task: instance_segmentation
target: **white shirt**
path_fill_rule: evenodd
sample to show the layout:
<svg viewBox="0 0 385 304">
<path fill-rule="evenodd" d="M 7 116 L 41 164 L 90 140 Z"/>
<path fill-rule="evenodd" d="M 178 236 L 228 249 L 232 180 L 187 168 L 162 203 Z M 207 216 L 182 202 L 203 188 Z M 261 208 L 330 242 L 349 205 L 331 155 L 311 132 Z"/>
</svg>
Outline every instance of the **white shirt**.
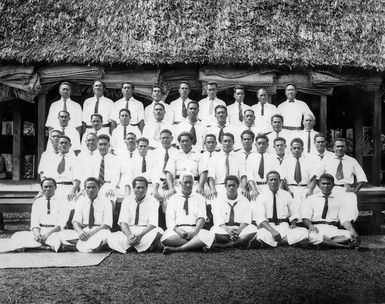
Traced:
<svg viewBox="0 0 385 304">
<path fill-rule="evenodd" d="M 62 161 L 63 155 L 59 153 L 57 154 L 53 153 L 48 156 L 50 157 L 44 160 L 45 163 L 41 163 L 40 170 L 38 171 L 42 172 L 43 178 L 49 177 L 55 179 L 56 182 L 73 182 L 76 180 L 80 180 L 81 170 L 82 170 L 80 164 L 79 164 L 76 156 L 71 152 L 67 152 L 69 153 L 64 154 L 64 160 L 65 164 L 64 167 L 64 171 L 60 175 L 58 172 L 58 167 L 60 162 Z"/>
<path fill-rule="evenodd" d="M 132 125 L 136 125 L 142 120 L 144 120 L 144 108 L 143 104 L 139 101 L 132 97 L 128 100 L 128 110 L 129 110 L 131 114 L 131 118 L 130 123 Z M 124 97 L 114 102 L 113 106 L 112 115 L 112 119 L 116 121 L 118 125 L 119 123 L 120 125 L 119 114 L 120 110 L 126 108 L 126 105 L 127 101 Z"/>
<path fill-rule="evenodd" d="M 244 197 L 240 195 L 234 200 L 229 200 L 226 194 L 225 194 L 220 196 L 211 204 L 212 208 L 213 220 L 215 226 L 220 226 L 220 225 L 228 223 L 230 219 L 231 206 L 234 206 L 234 222 L 240 224 L 244 223 L 251 224 L 252 216 L 252 206 L 250 202 Z"/>
<path fill-rule="evenodd" d="M 58 127 L 55 129 L 62 131 L 63 135 L 64 135 L 68 136 L 71 140 L 71 148 L 73 151 L 80 150 L 81 150 L 80 141 L 80 135 L 78 131 L 73 127 L 68 126 L 66 127 Z M 52 146 L 51 141 L 47 142 L 47 149 L 49 144 Z"/>
<path fill-rule="evenodd" d="M 173 229 L 177 225 L 196 225 L 198 219 L 201 218 L 206 219 L 206 209 L 205 198 L 199 194 L 192 192 L 188 198 L 188 216 L 183 208 L 185 199 L 185 198 L 181 192 L 178 192 L 171 197 L 168 201 L 166 212 L 166 225 L 168 229 Z"/>
<path fill-rule="evenodd" d="M 194 150 L 198 151 L 198 152 L 202 151 L 204 147 L 203 147 L 207 129 L 201 122 L 197 121 L 194 125 L 196 135 L 196 139 L 197 141 L 195 145 L 193 145 Z M 176 142 L 180 133 L 185 132 L 190 132 L 192 128 L 192 126 L 191 122 L 187 118 L 175 126 L 175 132 Z"/>
<path fill-rule="evenodd" d="M 70 114 L 69 126 L 75 127 L 80 127 L 82 124 L 82 110 L 80 104 L 79 104 L 75 102 L 70 99 L 67 99 L 66 104 L 67 108 L 67 112 L 71 113 Z M 65 100 L 61 99 L 57 101 L 52 103 L 50 107 L 45 126 L 47 127 L 51 127 L 55 129 L 60 125 L 59 123 L 58 116 L 59 112 L 63 110 L 64 108 L 64 101 Z"/>
<path fill-rule="evenodd" d="M 124 135 L 124 128 L 125 127 L 120 124 L 113 130 L 111 138 L 111 148 L 117 156 L 121 151 L 123 151 L 127 150 L 127 146 L 125 142 Z M 126 127 L 126 135 L 129 133 L 133 133 L 135 134 L 137 139 L 141 137 L 141 133 L 138 127 L 129 125 L 127 126 Z"/>
<path fill-rule="evenodd" d="M 315 170 L 314 165 L 310 160 L 310 158 L 308 158 L 304 155 L 302 155 L 299 159 L 300 166 L 301 172 L 301 178 L 302 178 L 299 184 L 302 185 L 308 185 L 310 181 L 310 180 L 315 174 Z M 288 157 L 282 162 L 281 167 L 283 176 L 286 178 L 288 184 L 297 184 L 297 183 L 294 179 L 295 170 L 297 162 L 296 158 L 292 156 Z"/>
<path fill-rule="evenodd" d="M 113 118 L 112 119 L 113 102 L 111 99 L 104 97 L 106 96 L 101 96 L 99 99 L 98 112 L 103 118 L 103 122 L 101 123 L 105 124 L 109 123 Z M 95 96 L 85 100 L 83 106 L 83 112 L 82 119 L 87 125 L 91 125 L 91 115 L 94 114 L 95 106 L 97 99 Z"/>
<path fill-rule="evenodd" d="M 103 128 L 102 126 L 102 128 L 97 131 L 96 131 L 92 128 L 87 128 L 85 131 L 85 132 L 82 137 L 81 146 L 81 150 L 87 150 L 86 139 L 88 134 L 91 133 L 95 133 L 97 137 L 98 136 L 104 134 L 109 136 L 110 138 L 111 136 L 109 133 L 109 128 Z"/>
<path fill-rule="evenodd" d="M 165 161 L 165 157 L 166 151 L 163 147 L 160 147 L 152 151 L 153 153 L 153 159 L 154 163 L 152 175 L 152 182 L 155 183 L 155 182 L 159 183 L 161 179 L 165 179 L 166 177 L 164 173 L 163 174 L 163 169 Z M 173 162 L 179 153 L 179 150 L 171 146 L 168 150 L 169 158 L 166 165 L 166 167 L 169 162 Z"/>
<path fill-rule="evenodd" d="M 185 171 L 191 172 L 195 177 L 197 177 L 204 172 L 208 170 L 208 164 L 201 157 L 201 153 L 192 150 L 187 154 L 180 149 L 173 160 L 174 161 L 169 161 L 166 166 L 165 171 L 171 173 L 174 177 L 179 176 Z"/>
<path fill-rule="evenodd" d="M 139 204 L 139 218 L 137 225 L 142 226 L 147 226 L 149 225 L 158 226 L 158 216 L 159 202 L 152 197 L 147 195 Z M 122 202 L 118 222 L 119 224 L 124 223 L 128 224 L 130 226 L 135 226 L 136 211 L 138 204 L 134 195 L 130 196 L 125 198 Z"/>
<path fill-rule="evenodd" d="M 231 125 L 235 125 L 239 127 L 241 127 L 244 125 L 243 121 L 240 121 L 239 118 L 239 103 L 237 102 L 235 102 L 227 106 L 228 118 L 228 120 Z M 248 109 L 251 109 L 251 107 L 242 102 L 241 105 L 242 113 L 243 119 L 244 117 L 244 111 Z"/>
<path fill-rule="evenodd" d="M 154 101 L 152 103 L 145 108 L 145 123 L 147 124 L 155 121 L 155 118 L 153 112 L 154 105 L 158 103 Z M 165 115 L 164 120 L 170 122 L 168 123 L 172 124 L 174 120 L 174 113 L 170 106 L 163 101 L 158 102 L 162 104 L 163 104 L 165 108 Z"/>
<path fill-rule="evenodd" d="M 93 203 L 94 211 L 94 225 L 108 225 L 111 229 L 113 220 L 113 215 L 112 204 L 110 200 L 101 196 L 97 196 Z M 86 196 L 81 196 L 78 200 L 75 205 L 75 209 L 74 216 L 72 222 L 77 222 L 84 226 L 88 226 L 89 222 L 89 216 L 91 204 L 91 201 L 86 194 Z"/>
<path fill-rule="evenodd" d="M 226 153 L 223 151 L 218 151 L 212 158 L 208 165 L 208 176 L 214 179 L 215 184 L 223 184 L 226 177 Z M 238 154 L 232 150 L 229 154 L 229 175 L 234 175 L 241 179 L 241 177 L 246 175 L 244 163 L 243 165 L 239 160 Z"/>
<path fill-rule="evenodd" d="M 259 226 L 263 221 L 273 218 L 273 193 L 270 189 L 261 193 L 257 198 L 254 206 L 255 208 L 253 211 L 253 221 L 254 219 Z M 293 199 L 289 193 L 289 192 L 279 189 L 276 194 L 277 218 L 280 219 L 285 219 L 287 218 L 291 221 L 298 217 L 294 203 Z"/>
<path fill-rule="evenodd" d="M 308 154 L 312 154 L 317 153 L 316 147 L 314 143 L 314 137 L 318 132 L 312 129 L 313 130 L 308 131 L 304 130 L 299 131 L 296 136 L 302 139 L 304 144 L 304 152 L 302 153 Z M 308 152 L 308 149 L 310 146 L 310 152 Z M 310 134 L 310 142 L 309 139 L 309 132 Z"/>
<path fill-rule="evenodd" d="M 239 157 L 239 161 L 243 164 L 244 164 L 245 168 L 245 172 L 247 171 L 246 168 L 246 162 L 250 157 L 256 153 L 255 147 L 253 144 L 253 147 L 251 151 L 250 152 L 246 152 L 243 148 L 240 150 L 235 153 L 237 153 Z"/>
<path fill-rule="evenodd" d="M 324 153 L 322 154 L 321 154 L 316 150 L 312 152 L 315 152 L 307 155 L 313 164 L 314 169 L 320 168 L 319 167 L 320 165 L 322 160 L 328 158 L 332 157 L 336 154 L 325 149 Z"/>
<path fill-rule="evenodd" d="M 154 121 L 146 122 L 146 125 L 144 126 L 143 133 L 143 137 L 147 138 L 149 141 L 149 146 L 155 148 L 157 148 L 161 146 L 160 137 L 160 132 L 163 130 L 167 129 L 171 131 L 175 141 L 174 127 L 169 121 L 163 120 L 159 122 L 158 121 Z"/>
<path fill-rule="evenodd" d="M 256 182 L 266 182 L 267 173 L 271 171 L 278 171 L 282 176 L 279 163 L 274 154 L 268 153 L 263 153 L 264 176 L 261 178 L 258 173 L 261 159 L 261 153 L 256 152 L 247 158 L 246 165 L 247 178 L 248 180 L 252 180 Z"/>
<path fill-rule="evenodd" d="M 119 162 L 121 165 L 121 175 L 122 173 L 121 182 L 121 186 L 130 185 L 128 186 L 132 187 L 132 182 L 136 177 L 141 176 L 145 177 L 151 184 L 152 180 L 152 174 L 154 166 L 154 155 L 153 151 L 149 151 L 145 157 L 146 171 L 142 172 L 143 157 L 138 154 L 140 153 L 135 153 L 132 158 L 119 158 Z"/>
<path fill-rule="evenodd" d="M 170 103 L 170 108 L 172 109 L 174 118 L 173 123 L 178 123 L 184 120 L 186 120 L 185 119 L 182 114 L 182 102 L 183 102 L 181 98 L 178 98 Z M 187 98 L 184 102 L 184 103 L 186 107 L 186 114 L 187 112 L 188 103 L 192 101 L 191 99 Z"/>
<path fill-rule="evenodd" d="M 211 100 L 207 97 L 199 101 L 199 112 L 198 116 L 200 120 L 201 120 L 203 125 L 208 126 L 215 125 L 217 122 L 215 115 L 215 107 L 219 105 L 227 106 L 226 105 L 226 104 L 223 100 L 219 99 L 216 97 L 215 99 Z"/>
<path fill-rule="evenodd" d="M 99 153 L 97 149 L 93 151 L 88 151 L 90 150 L 86 149 L 80 152 L 77 157 L 78 161 L 78 163 L 82 165 L 80 177 L 82 178 L 81 182 L 84 182 L 84 174 L 82 174 L 83 170 L 85 172 L 90 172 L 93 170 L 89 167 L 92 167 L 96 165 Z"/>
<path fill-rule="evenodd" d="M 273 131 L 265 135 L 268 137 L 269 141 L 269 145 L 267 151 L 271 153 L 275 153 L 274 144 L 274 139 L 278 137 L 281 137 L 285 139 L 286 141 L 286 148 L 285 153 L 290 153 L 290 143 L 292 139 L 292 132 L 288 130 L 282 129 L 279 132 Z"/>
<path fill-rule="evenodd" d="M 237 150 L 242 148 L 242 145 L 240 136 L 242 131 L 241 127 L 228 124 L 225 124 L 225 128 L 224 126 L 223 131 L 225 134 L 226 132 L 231 133 L 234 135 L 234 145 L 233 150 Z M 213 134 L 216 136 L 217 140 L 217 144 L 216 149 L 219 150 L 222 148 L 222 144 L 219 141 L 219 135 L 221 128 L 216 124 L 207 128 L 207 134 Z"/>
<path fill-rule="evenodd" d="M 265 103 L 263 108 L 264 110 L 262 116 L 262 106 L 260 102 L 259 102 L 251 107 L 251 108 L 254 112 L 255 116 L 255 123 L 256 129 L 260 131 L 261 133 L 265 133 L 269 132 L 273 130 L 271 124 L 271 117 L 276 114 L 278 114 L 278 111 L 276 106 L 272 104 L 268 103 Z"/>
<path fill-rule="evenodd" d="M 50 213 L 48 214 L 47 204 L 48 202 L 47 198 L 44 196 L 38 198 L 34 201 L 32 205 L 31 216 L 31 225 L 30 223 L 31 230 L 34 228 L 40 228 L 40 224 L 45 225 L 57 225 L 64 228 L 68 219 L 69 212 L 65 205 L 66 202 L 59 201 L 54 194 L 50 199 Z"/>
<path fill-rule="evenodd" d="M 284 126 L 295 127 L 301 127 L 302 119 L 306 114 L 310 114 L 313 115 L 313 114 L 308 105 L 304 102 L 300 100 L 294 99 L 294 101 L 290 102 L 287 100 L 279 105 L 277 109 L 284 118 L 283 122 Z"/>
</svg>

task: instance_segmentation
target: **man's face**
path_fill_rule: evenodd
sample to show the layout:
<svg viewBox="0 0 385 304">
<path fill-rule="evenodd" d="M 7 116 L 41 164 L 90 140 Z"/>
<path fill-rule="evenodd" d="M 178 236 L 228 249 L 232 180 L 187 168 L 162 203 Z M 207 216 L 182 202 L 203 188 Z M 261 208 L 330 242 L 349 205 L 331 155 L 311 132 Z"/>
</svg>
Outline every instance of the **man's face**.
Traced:
<svg viewBox="0 0 385 304">
<path fill-rule="evenodd" d="M 245 111 L 244 119 L 246 127 L 247 126 L 251 126 L 253 125 L 255 120 L 255 116 L 253 112 L 251 111 Z"/>
<path fill-rule="evenodd" d="M 327 195 L 328 196 L 331 192 L 334 186 L 334 183 L 328 179 L 324 178 L 321 178 L 319 181 L 319 186 L 323 195 Z"/>
<path fill-rule="evenodd" d="M 126 111 L 121 111 L 119 115 L 119 119 L 120 121 L 122 126 L 128 126 L 130 122 L 131 116 L 130 118 L 130 114 Z"/>
<path fill-rule="evenodd" d="M 143 181 L 140 181 L 136 182 L 134 189 L 133 188 L 135 196 L 138 201 L 142 200 L 146 195 L 147 190 L 146 183 Z"/>
<path fill-rule="evenodd" d="M 153 100 L 157 102 L 161 101 L 162 97 L 162 93 L 161 89 L 156 87 L 157 88 L 153 88 L 152 92 L 152 96 Z"/>
<path fill-rule="evenodd" d="M 59 113 L 58 117 L 59 121 L 61 127 L 67 127 L 68 125 L 68 121 L 69 123 L 70 118 L 69 114 L 65 112 L 59 112 Z"/>
<path fill-rule="evenodd" d="M 98 195 L 99 187 L 97 183 L 93 181 L 89 181 L 85 183 L 85 187 L 86 193 L 89 199 L 94 200 Z"/>
<path fill-rule="evenodd" d="M 246 151 L 250 151 L 252 149 L 253 139 L 251 134 L 244 134 L 242 137 L 242 145 L 244 150 Z"/>
<path fill-rule="evenodd" d="M 155 105 L 153 110 L 154 116 L 156 120 L 157 121 L 161 121 L 163 120 L 165 115 L 165 111 L 163 107 L 159 105 Z"/>
<path fill-rule="evenodd" d="M 97 148 L 97 137 L 96 137 L 93 135 L 87 135 L 86 140 L 86 145 L 88 150 L 91 151 L 95 151 Z"/>
<path fill-rule="evenodd" d="M 98 151 L 99 151 L 101 155 L 106 155 L 108 152 L 110 145 L 109 141 L 106 139 L 100 139 L 97 141 Z"/>
<path fill-rule="evenodd" d="M 173 138 L 169 133 L 165 132 L 163 133 L 161 133 L 160 138 L 161 143 L 163 148 L 166 149 L 170 148 L 171 146 L 171 145 Z"/>
<path fill-rule="evenodd" d="M 59 93 L 64 100 L 66 100 L 70 98 L 71 90 L 70 86 L 65 84 L 63 85 L 61 85 L 59 89 Z"/>
<path fill-rule="evenodd" d="M 236 197 L 237 197 L 238 185 L 236 181 L 232 180 L 228 180 L 225 186 L 228 198 L 233 199 Z"/>
<path fill-rule="evenodd" d="M 139 141 L 139 143 L 137 145 L 138 152 L 141 157 L 142 155 L 142 157 L 147 155 L 148 151 L 148 143 L 144 141 Z"/>
<path fill-rule="evenodd" d="M 292 143 L 290 149 L 292 153 L 293 156 L 297 158 L 301 157 L 304 149 L 303 150 L 303 146 L 299 143 L 297 142 L 293 142 L 295 143 Z"/>
<path fill-rule="evenodd" d="M 288 85 L 285 90 L 285 94 L 288 100 L 292 100 L 295 99 L 297 91 L 296 90 L 294 86 L 292 85 Z"/>
<path fill-rule="evenodd" d="M 205 141 L 205 147 L 208 152 L 214 152 L 217 144 L 217 142 L 215 138 L 210 136 L 211 137 L 207 137 Z"/>
<path fill-rule="evenodd" d="M 283 140 L 279 140 L 274 143 L 274 148 L 276 152 L 277 155 L 279 156 L 283 156 L 285 154 L 286 146 L 285 142 Z"/>
<path fill-rule="evenodd" d="M 122 91 L 123 96 L 127 99 L 131 98 L 133 94 L 133 90 L 131 85 L 129 84 L 123 84 L 121 91 Z"/>
<path fill-rule="evenodd" d="M 267 179 L 267 183 L 269 187 L 270 190 L 275 193 L 278 191 L 280 182 L 280 179 L 278 174 L 276 174 L 272 173 L 274 174 L 269 174 Z"/>
<path fill-rule="evenodd" d="M 282 130 L 282 126 L 283 124 L 281 118 L 277 117 L 274 117 L 272 120 L 271 124 L 274 131 L 276 132 L 280 132 Z"/>
<path fill-rule="evenodd" d="M 343 141 L 336 141 L 334 145 L 335 156 L 336 155 L 338 157 L 343 157 L 345 155 L 346 151 L 346 143 Z"/>
<path fill-rule="evenodd" d="M 191 139 L 187 136 L 181 136 L 179 143 L 180 146 L 183 151 L 183 152 L 187 153 L 191 151 L 192 147 L 192 143 Z"/>
<path fill-rule="evenodd" d="M 268 96 L 266 91 L 264 90 L 259 90 L 257 95 L 258 101 L 262 104 L 266 104 L 268 100 Z"/>
<path fill-rule="evenodd" d="M 194 103 L 190 103 L 188 106 L 187 111 L 188 116 L 190 119 L 191 120 L 196 120 L 197 117 L 199 112 L 199 107 L 198 105 Z"/>
<path fill-rule="evenodd" d="M 320 153 L 324 153 L 324 152 L 326 148 L 326 139 L 323 137 L 316 137 L 314 140 L 315 146 L 318 152 Z"/>
<path fill-rule="evenodd" d="M 192 176 L 184 176 L 182 180 L 180 182 L 180 186 L 181 184 L 182 192 L 186 195 L 187 193 L 187 195 L 191 194 L 193 186 L 193 180 Z"/>
<path fill-rule="evenodd" d="M 43 182 L 42 187 L 43 195 L 47 198 L 51 198 L 55 193 L 56 188 L 53 181 L 48 180 Z"/>
<path fill-rule="evenodd" d="M 187 98 L 190 92 L 190 90 L 189 85 L 182 83 L 181 85 L 180 83 L 179 91 L 180 97 L 185 98 Z"/>
<path fill-rule="evenodd" d="M 257 152 L 260 153 L 265 153 L 267 149 L 268 145 L 268 141 L 264 138 L 258 138 L 257 142 L 256 140 L 256 144 Z"/>
<path fill-rule="evenodd" d="M 91 124 L 93 128 L 93 129 L 97 131 L 101 129 L 102 125 L 102 121 L 100 117 L 96 116 L 92 116 L 91 123 Z"/>
<path fill-rule="evenodd" d="M 240 103 L 244 101 L 245 96 L 245 92 L 241 89 L 236 89 L 236 91 L 234 93 L 234 98 L 236 102 Z"/>
<path fill-rule="evenodd" d="M 217 94 L 217 86 L 215 85 L 208 85 L 207 88 L 208 98 L 211 99 L 215 99 Z"/>
<path fill-rule="evenodd" d="M 51 142 L 54 147 L 57 147 L 58 145 L 59 136 L 60 138 L 61 134 L 58 132 L 51 132 L 50 139 Z"/>
<path fill-rule="evenodd" d="M 218 108 L 215 113 L 216 118 L 218 123 L 225 123 L 227 118 L 227 111 L 223 108 Z"/>
<path fill-rule="evenodd" d="M 225 136 L 227 135 L 223 136 L 222 144 L 222 148 L 225 153 L 229 153 L 233 149 L 234 141 L 230 136 Z"/>
<path fill-rule="evenodd" d="M 70 149 L 71 145 L 68 139 L 66 138 L 60 138 L 58 144 L 59 152 L 63 154 L 70 152 L 69 151 L 69 147 Z"/>
<path fill-rule="evenodd" d="M 307 130 L 312 130 L 315 124 L 315 118 L 314 120 L 313 116 L 309 115 L 305 115 L 303 121 L 304 129 Z"/>
<path fill-rule="evenodd" d="M 103 84 L 99 81 L 95 81 L 93 85 L 93 91 L 95 95 L 99 96 L 103 95 Z"/>
<path fill-rule="evenodd" d="M 130 133 L 129 132 L 126 136 L 125 141 L 125 143 L 129 151 L 131 151 L 135 150 L 136 146 L 136 136 L 134 134 Z"/>
</svg>

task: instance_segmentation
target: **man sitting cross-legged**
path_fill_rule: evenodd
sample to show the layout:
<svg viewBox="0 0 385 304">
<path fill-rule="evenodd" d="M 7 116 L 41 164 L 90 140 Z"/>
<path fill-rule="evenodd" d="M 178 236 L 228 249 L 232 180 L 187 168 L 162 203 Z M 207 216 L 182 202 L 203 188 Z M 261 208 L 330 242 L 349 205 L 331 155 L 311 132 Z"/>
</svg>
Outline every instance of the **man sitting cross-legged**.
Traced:
<svg viewBox="0 0 385 304">
<path fill-rule="evenodd" d="M 107 244 L 107 239 L 111 232 L 109 230 L 112 226 L 112 204 L 110 200 L 103 195 L 98 195 L 100 187 L 99 181 L 95 177 L 90 177 L 85 180 L 84 185 L 86 195 L 80 197 L 76 203 L 74 216 L 72 222 L 74 230 L 66 230 L 62 231 L 62 241 L 65 247 L 69 249 L 71 245 L 76 247 L 80 252 L 92 252 L 100 249 Z"/>
<path fill-rule="evenodd" d="M 126 253 L 127 249 L 133 247 L 139 252 L 163 247 L 160 243 L 160 239 L 164 231 L 158 227 L 158 214 L 159 202 L 149 195 L 147 195 L 148 182 L 146 178 L 138 175 L 132 182 L 134 194 L 128 197 L 123 200 L 118 221 L 122 231 L 120 231 L 113 233 L 108 237 L 107 241 L 110 248 L 122 253 Z"/>
<path fill-rule="evenodd" d="M 57 252 L 60 247 L 60 231 L 65 225 L 68 219 L 69 213 L 69 208 L 64 200 L 59 200 L 57 196 L 55 196 L 56 186 L 55 180 L 51 178 L 46 178 L 41 181 L 42 195 L 33 202 L 31 214 L 31 231 L 23 231 L 17 232 L 10 238 L 8 250 L 11 251 L 26 248 L 41 248 L 53 250 Z"/>
<path fill-rule="evenodd" d="M 206 217 L 206 207 L 204 197 L 197 193 L 192 191 L 194 182 L 192 173 L 187 172 L 183 172 L 180 177 L 181 191 L 176 193 L 169 199 L 166 211 L 166 221 L 167 229 L 161 240 L 165 247 L 163 251 L 164 254 L 175 252 L 197 250 L 205 247 L 210 248 L 214 240 L 214 235 L 208 231 L 201 228 L 204 226 Z"/>
<path fill-rule="evenodd" d="M 253 225 L 251 225 L 252 215 L 252 205 L 246 198 L 238 194 L 239 180 L 235 175 L 230 175 L 225 178 L 226 195 L 220 196 L 212 203 L 212 209 L 214 224 L 210 231 L 215 234 L 215 242 L 212 247 L 236 247 L 249 244 L 247 243 L 254 237 L 257 232 L 257 228 Z"/>
<path fill-rule="evenodd" d="M 359 237 L 352 224 L 355 217 L 355 206 L 350 201 L 346 199 L 346 196 L 337 191 L 333 191 L 334 185 L 334 177 L 329 174 L 325 173 L 320 176 L 318 185 L 321 191 L 307 198 L 303 206 L 303 223 L 309 230 L 309 241 L 315 245 L 322 244 L 330 247 L 347 248 L 353 247 L 359 245 Z M 340 224 L 344 229 L 339 228 Z"/>
</svg>

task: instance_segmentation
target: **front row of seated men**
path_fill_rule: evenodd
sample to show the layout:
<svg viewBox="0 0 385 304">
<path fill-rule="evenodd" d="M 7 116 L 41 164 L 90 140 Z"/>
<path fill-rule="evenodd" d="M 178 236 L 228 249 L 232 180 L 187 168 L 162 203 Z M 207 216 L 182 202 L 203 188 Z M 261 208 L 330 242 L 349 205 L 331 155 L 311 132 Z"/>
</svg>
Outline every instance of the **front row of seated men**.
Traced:
<svg viewBox="0 0 385 304">
<path fill-rule="evenodd" d="M 10 238 L 10 250 L 42 247 L 56 251 L 63 250 L 78 250 L 82 252 L 90 252 L 100 250 L 108 246 L 112 249 L 122 253 L 135 249 L 139 252 L 162 249 L 165 254 L 175 252 L 214 248 L 232 247 L 253 248 L 264 246 L 275 247 L 282 244 L 307 246 L 323 244 L 329 247 L 353 247 L 359 245 L 359 237 L 352 224 L 355 218 L 353 207 L 338 191 L 333 191 L 334 177 L 328 174 L 321 175 L 318 183 L 320 190 L 307 198 L 301 210 L 302 219 L 290 193 L 280 189 L 280 174 L 276 171 L 270 171 L 267 175 L 267 189 L 255 200 L 250 201 L 241 195 L 238 190 L 240 183 L 239 178 L 231 174 L 225 178 L 225 192 L 217 197 L 211 204 L 213 224 L 210 230 L 206 229 L 208 225 L 207 207 L 203 196 L 193 190 L 194 176 L 187 170 L 179 176 L 180 190 L 168 199 L 166 210 L 166 232 L 159 227 L 158 222 L 159 202 L 147 193 L 148 181 L 143 176 L 136 177 L 133 182 L 133 194 L 123 200 L 118 221 L 121 231 L 111 233 L 114 203 L 104 195 L 99 195 L 100 184 L 97 178 L 90 177 L 84 182 L 85 195 L 80 197 L 76 203 L 72 221 L 73 229 L 68 229 L 66 224 L 70 214 L 70 205 L 64 200 L 60 200 L 55 196 L 56 182 L 53 178 L 45 178 L 41 183 L 43 195 L 35 200 L 32 207 L 30 232 L 17 232 Z"/>
</svg>

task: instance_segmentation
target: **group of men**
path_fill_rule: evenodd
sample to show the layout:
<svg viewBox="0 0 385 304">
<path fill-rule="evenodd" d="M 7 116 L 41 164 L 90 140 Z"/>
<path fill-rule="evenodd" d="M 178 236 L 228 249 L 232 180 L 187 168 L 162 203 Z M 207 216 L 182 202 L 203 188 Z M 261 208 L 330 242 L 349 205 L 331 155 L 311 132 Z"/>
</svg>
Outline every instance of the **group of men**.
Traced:
<svg viewBox="0 0 385 304">
<path fill-rule="evenodd" d="M 355 159 L 346 155 L 346 139 L 339 138 L 334 141 L 334 153 L 326 150 L 326 136 L 314 130 L 315 117 L 305 102 L 296 99 L 297 89 L 294 84 L 288 84 L 285 89 L 287 99 L 277 107 L 268 102 L 268 93 L 263 88 L 258 91 L 258 103 L 252 106 L 245 105 L 245 88 L 239 85 L 234 88 L 234 102 L 229 105 L 216 97 L 218 87 L 216 83 L 207 83 L 207 97 L 198 102 L 189 99 L 190 85 L 183 81 L 179 87 L 180 97 L 169 104 L 165 104 L 162 88 L 155 85 L 152 90 L 152 103 L 146 107 L 133 98 L 134 84 L 127 82 L 122 84 L 123 99 L 113 102 L 104 96 L 105 85 L 100 80 L 93 83 L 94 97 L 85 100 L 82 109 L 79 104 L 70 99 L 71 87 L 69 83 L 61 83 L 59 91 L 62 99 L 51 105 L 46 125 L 49 129 L 50 139 L 39 165 L 42 189 L 33 202 L 30 232 L 18 232 L 11 237 L 12 249 L 46 246 L 56 251 L 69 249 L 88 252 L 107 247 L 122 253 L 135 249 L 139 252 L 161 248 L 164 253 L 220 247 L 257 247 L 264 246 L 321 244 L 334 247 L 351 247 L 359 244 L 359 238 L 352 224 L 358 216 L 357 193 L 367 180 L 364 171 Z M 118 198 L 123 198 L 118 221 L 121 231 L 111 232 L 113 224 L 113 212 Z"/>
</svg>

